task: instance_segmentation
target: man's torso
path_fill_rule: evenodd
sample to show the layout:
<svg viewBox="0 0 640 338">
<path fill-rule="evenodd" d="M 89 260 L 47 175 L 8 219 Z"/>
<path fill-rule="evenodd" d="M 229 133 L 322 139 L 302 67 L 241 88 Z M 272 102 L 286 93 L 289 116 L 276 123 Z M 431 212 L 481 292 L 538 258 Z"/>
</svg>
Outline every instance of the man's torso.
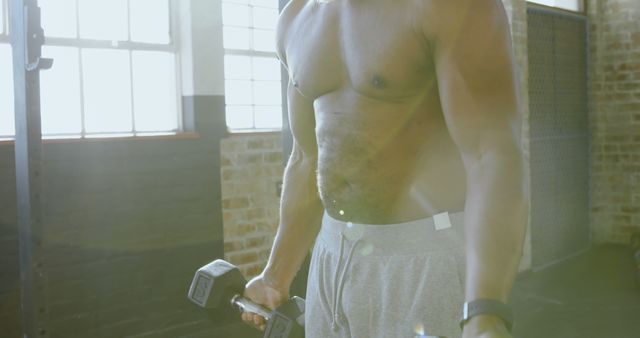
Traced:
<svg viewBox="0 0 640 338">
<path fill-rule="evenodd" d="M 314 0 L 292 0 L 284 10 L 279 23 L 278 45 L 292 81 L 299 92 L 314 104 L 318 150 L 318 188 L 325 208 L 334 218 L 369 224 L 394 223 L 426 217 L 444 211 L 459 211 L 463 209 L 466 187 L 465 173 L 459 153 L 447 131 L 441 107 L 431 46 L 420 30 L 422 16 L 416 14 L 422 0 L 337 0 L 321 2 Z M 296 115 L 296 106 L 288 108 Z"/>
</svg>

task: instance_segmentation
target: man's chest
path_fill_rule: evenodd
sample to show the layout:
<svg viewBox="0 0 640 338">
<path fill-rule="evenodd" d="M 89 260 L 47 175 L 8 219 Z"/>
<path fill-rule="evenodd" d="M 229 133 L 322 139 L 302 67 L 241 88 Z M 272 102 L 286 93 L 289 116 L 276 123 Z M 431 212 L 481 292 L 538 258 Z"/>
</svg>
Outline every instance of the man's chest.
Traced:
<svg viewBox="0 0 640 338">
<path fill-rule="evenodd" d="M 339 0 L 323 4 L 310 0 L 302 6 L 289 8 L 283 13 L 279 29 L 278 42 L 282 53 L 286 60 L 291 80 L 306 97 L 315 98 L 347 87 L 363 94 L 378 97 L 397 98 L 410 95 L 425 84 L 433 81 L 432 61 L 428 44 L 417 29 L 410 12 L 401 8 L 391 6 L 386 2 L 373 1 L 366 7 L 364 1 L 355 5 Z"/>
</svg>

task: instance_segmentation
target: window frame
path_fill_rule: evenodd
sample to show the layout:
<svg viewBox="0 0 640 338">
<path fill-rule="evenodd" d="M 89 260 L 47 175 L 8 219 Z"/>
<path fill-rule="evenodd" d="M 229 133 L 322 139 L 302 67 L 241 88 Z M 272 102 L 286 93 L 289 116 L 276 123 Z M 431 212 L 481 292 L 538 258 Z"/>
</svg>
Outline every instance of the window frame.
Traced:
<svg viewBox="0 0 640 338">
<path fill-rule="evenodd" d="M 184 119 L 181 101 L 182 95 L 182 79 L 179 37 L 179 11 L 175 0 L 168 0 L 169 22 L 169 40 L 168 44 L 150 43 L 131 41 L 131 0 L 127 0 L 127 24 L 128 32 L 127 41 L 114 41 L 80 38 L 80 0 L 74 0 L 76 7 L 75 12 L 76 37 L 71 38 L 63 37 L 50 37 L 45 35 L 45 41 L 43 47 L 69 47 L 77 49 L 78 60 L 80 119 L 81 128 L 80 133 L 43 133 L 43 139 L 90 139 L 120 137 L 159 136 L 173 135 L 184 132 Z M 89 49 L 122 50 L 128 52 L 129 66 L 130 64 L 131 99 L 129 103 L 131 107 L 131 117 L 132 121 L 131 130 L 119 132 L 87 132 L 85 122 L 85 110 L 83 72 L 83 51 Z M 136 131 L 136 114 L 134 106 L 133 65 L 133 55 L 135 51 L 152 52 L 164 52 L 172 54 L 174 58 L 176 126 L 176 130 L 156 131 Z M 5 20 L 5 29 L 0 35 L 0 43 L 11 43 L 9 33 L 10 20 Z M 9 17 L 9 0 L 1 0 L 5 15 L 5 19 Z M 15 135 L 0 135 L 0 139 L 13 139 Z M 47 57 L 46 52 L 43 51 L 43 58 Z"/>
<path fill-rule="evenodd" d="M 3 25 L 2 30 L 0 33 L 0 43 L 10 43 L 9 32 L 9 8 L 8 1 L 10 0 L 0 0 L 2 2 L 0 5 L 2 10 L 1 13 L 3 17 Z"/>
<path fill-rule="evenodd" d="M 580 9 L 576 10 L 568 9 L 561 7 L 538 3 L 530 0 L 526 0 L 527 6 L 537 6 L 550 9 L 562 11 L 570 13 L 586 15 L 587 11 L 587 7 L 588 5 L 586 0 L 577 0 Z"/>
<path fill-rule="evenodd" d="M 245 56 L 251 58 L 257 57 L 272 58 L 278 60 L 280 63 L 277 51 L 272 52 L 256 50 L 251 45 L 249 49 L 243 49 L 225 48 L 223 45 L 224 56 Z M 278 128 L 256 128 L 255 107 L 260 105 L 252 104 L 252 117 L 253 127 L 249 128 L 230 128 L 227 124 L 227 129 L 229 133 L 234 134 L 269 133 L 280 132 L 284 129 L 284 125 Z M 222 24 L 223 36 L 225 27 L 238 28 L 247 28 L 251 30 L 260 29 L 252 25 L 248 26 L 244 26 L 228 25 L 223 22 Z M 225 3 L 238 4 L 230 0 L 220 0 L 220 6 L 222 7 Z M 277 0 L 273 0 L 276 6 L 275 8 L 280 14 L 279 1 Z M 282 98 L 282 85 L 283 78 L 281 77 L 279 82 L 280 84 L 279 91 Z M 256 6 L 250 2 L 246 5 L 252 8 L 255 7 L 266 8 L 262 6 Z M 285 103 L 281 101 L 280 105 L 281 113 L 285 108 Z M 225 88 L 228 77 L 224 74 Z M 251 13 L 250 21 L 253 21 L 253 9 Z M 228 104 L 225 104 L 225 112 L 227 113 Z M 252 39 L 250 43 L 254 43 Z M 252 83 L 254 80 L 252 77 Z"/>
</svg>

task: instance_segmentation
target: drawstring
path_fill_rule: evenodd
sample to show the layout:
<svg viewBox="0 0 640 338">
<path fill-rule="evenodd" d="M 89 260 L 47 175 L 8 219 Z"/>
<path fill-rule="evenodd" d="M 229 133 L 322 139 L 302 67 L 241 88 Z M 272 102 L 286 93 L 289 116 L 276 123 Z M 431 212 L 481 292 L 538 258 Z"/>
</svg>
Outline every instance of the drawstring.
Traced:
<svg viewBox="0 0 640 338">
<path fill-rule="evenodd" d="M 353 244 L 349 251 L 346 261 L 340 274 L 340 278 L 338 282 L 338 275 L 339 265 L 335 272 L 334 282 L 333 308 L 331 328 L 335 331 L 337 328 L 337 323 L 339 320 L 338 308 L 341 301 L 342 295 L 346 274 L 348 269 L 356 247 L 360 240 L 361 239 L 357 239 Z M 340 234 L 340 247 L 338 260 L 339 264 L 342 260 L 343 254 L 343 249 L 346 238 L 342 231 Z"/>
<path fill-rule="evenodd" d="M 334 287 L 332 317 L 332 321 L 331 326 L 334 331 L 336 330 L 337 312 L 337 292 L 338 290 L 336 286 L 338 282 L 338 273 L 343 253 L 344 239 L 345 239 L 342 233 L 341 234 L 340 247 L 339 251 L 338 262 L 338 266 L 336 267 L 336 271 L 333 283 Z"/>
</svg>

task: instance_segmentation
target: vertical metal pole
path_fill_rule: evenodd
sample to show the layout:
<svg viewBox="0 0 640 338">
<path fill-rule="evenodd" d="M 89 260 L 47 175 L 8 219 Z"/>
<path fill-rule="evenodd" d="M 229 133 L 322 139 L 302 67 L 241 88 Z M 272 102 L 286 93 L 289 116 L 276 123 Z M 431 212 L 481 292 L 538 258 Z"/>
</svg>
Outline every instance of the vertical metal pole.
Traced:
<svg viewBox="0 0 640 338">
<path fill-rule="evenodd" d="M 51 67 L 51 60 L 40 59 L 44 36 L 40 23 L 40 11 L 36 0 L 11 0 L 11 42 L 13 51 L 16 128 L 15 147 L 16 179 L 17 190 L 21 289 L 21 308 L 24 337 L 32 338 L 39 337 L 49 337 L 45 319 L 48 309 L 45 291 L 46 278 L 42 254 L 43 249 L 42 194 L 42 151 L 40 109 L 40 85 L 39 70 Z"/>
</svg>

